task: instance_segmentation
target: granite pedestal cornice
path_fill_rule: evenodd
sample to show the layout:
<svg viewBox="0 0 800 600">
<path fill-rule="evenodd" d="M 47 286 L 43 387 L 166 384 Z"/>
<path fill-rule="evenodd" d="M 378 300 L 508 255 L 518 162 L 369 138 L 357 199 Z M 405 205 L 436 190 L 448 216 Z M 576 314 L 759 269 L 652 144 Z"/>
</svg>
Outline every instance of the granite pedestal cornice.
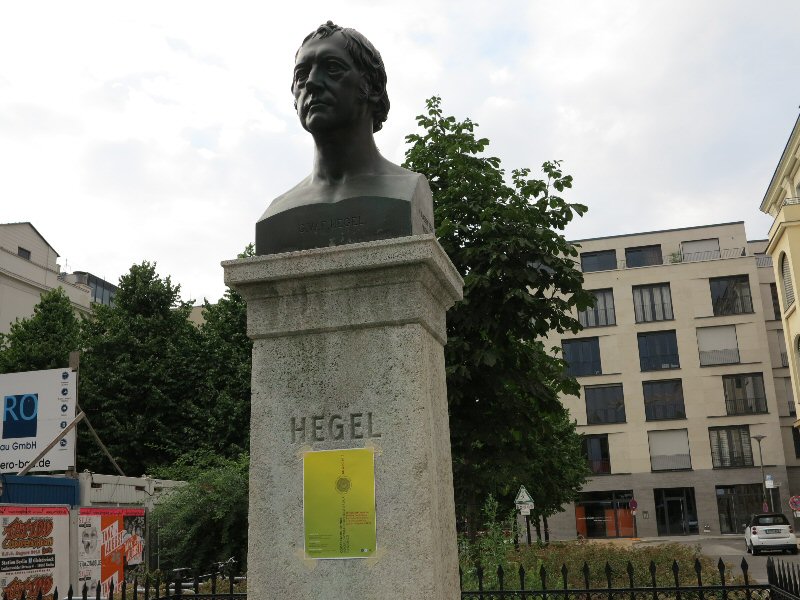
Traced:
<svg viewBox="0 0 800 600">
<path fill-rule="evenodd" d="M 442 344 L 446 344 L 445 311 L 462 297 L 463 281 L 433 235 L 422 235 L 247 258 L 223 262 L 226 284 L 239 292 L 248 303 L 248 336 L 255 339 L 322 332 L 342 329 L 419 323 Z"/>
</svg>

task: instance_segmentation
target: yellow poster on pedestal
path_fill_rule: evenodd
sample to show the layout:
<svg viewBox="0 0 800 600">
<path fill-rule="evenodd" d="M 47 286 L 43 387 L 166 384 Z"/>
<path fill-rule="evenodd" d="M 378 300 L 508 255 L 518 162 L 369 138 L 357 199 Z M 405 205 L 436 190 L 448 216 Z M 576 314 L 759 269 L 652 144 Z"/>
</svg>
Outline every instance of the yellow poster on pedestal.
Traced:
<svg viewBox="0 0 800 600">
<path fill-rule="evenodd" d="M 375 554 L 376 544 L 374 451 L 370 449 L 327 450 L 305 452 L 303 460 L 303 478 L 305 557 L 313 559 L 367 558 Z"/>
</svg>

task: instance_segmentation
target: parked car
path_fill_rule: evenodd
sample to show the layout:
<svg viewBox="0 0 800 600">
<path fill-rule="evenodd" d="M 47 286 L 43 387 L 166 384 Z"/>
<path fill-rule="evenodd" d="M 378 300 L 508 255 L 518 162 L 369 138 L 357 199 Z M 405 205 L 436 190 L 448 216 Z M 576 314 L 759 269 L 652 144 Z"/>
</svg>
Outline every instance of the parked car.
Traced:
<svg viewBox="0 0 800 600">
<path fill-rule="evenodd" d="M 762 550 L 785 550 L 794 554 L 798 554 L 798 541 L 786 516 L 780 513 L 762 513 L 751 515 L 750 520 L 744 531 L 746 550 L 757 556 Z"/>
</svg>

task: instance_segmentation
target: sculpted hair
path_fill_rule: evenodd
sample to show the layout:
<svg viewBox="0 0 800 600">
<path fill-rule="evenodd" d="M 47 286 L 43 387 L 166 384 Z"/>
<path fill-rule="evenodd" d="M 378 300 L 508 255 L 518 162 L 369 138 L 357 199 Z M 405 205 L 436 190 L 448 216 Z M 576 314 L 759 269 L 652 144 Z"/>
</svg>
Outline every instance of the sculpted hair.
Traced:
<svg viewBox="0 0 800 600">
<path fill-rule="evenodd" d="M 311 39 L 324 39 L 339 31 L 345 39 L 345 48 L 357 67 L 361 72 L 365 80 L 361 90 L 362 98 L 367 100 L 373 107 L 373 132 L 379 131 L 382 127 L 383 122 L 387 120 L 390 104 L 386 88 L 387 78 L 385 67 L 380 54 L 370 41 L 361 33 L 351 28 L 342 28 L 329 20 L 304 38 L 301 47 Z"/>
</svg>

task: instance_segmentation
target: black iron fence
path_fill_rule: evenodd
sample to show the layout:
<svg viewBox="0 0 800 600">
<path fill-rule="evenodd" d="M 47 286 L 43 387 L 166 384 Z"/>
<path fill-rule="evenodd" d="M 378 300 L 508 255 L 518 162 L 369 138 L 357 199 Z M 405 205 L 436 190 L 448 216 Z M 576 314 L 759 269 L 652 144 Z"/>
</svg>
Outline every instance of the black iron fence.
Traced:
<svg viewBox="0 0 800 600">
<path fill-rule="evenodd" d="M 800 600 L 800 569 L 797 564 L 788 564 L 771 558 L 767 560 L 768 583 L 757 583 L 750 580 L 748 562 L 743 558 L 740 564 L 740 573 L 730 572 L 720 558 L 715 572 L 703 572 L 700 561 L 696 559 L 691 573 L 681 573 L 678 563 L 674 561 L 665 580 L 663 571 L 660 575 L 654 562 L 650 563 L 645 582 L 629 561 L 623 574 L 615 572 L 607 562 L 603 571 L 606 585 L 590 586 L 590 568 L 585 562 L 579 574 L 570 573 L 565 564 L 557 573 L 549 573 L 543 565 L 534 575 L 522 567 L 507 573 L 501 566 L 489 573 L 479 565 L 467 573 L 459 569 L 462 600 L 763 600 Z M 143 582 L 122 583 L 117 589 L 112 584 L 104 590 L 99 583 L 92 591 L 85 585 L 77 592 L 71 585 L 66 594 L 60 595 L 57 588 L 52 595 L 21 590 L 2 595 L 2 600 L 177 600 L 183 598 L 201 600 L 246 600 L 247 592 L 237 590 L 246 586 L 246 579 L 231 575 L 224 577 L 213 576 L 203 583 L 199 578 L 184 580 L 179 575 L 171 580 L 162 581 L 157 578 L 145 578 Z"/>
</svg>

